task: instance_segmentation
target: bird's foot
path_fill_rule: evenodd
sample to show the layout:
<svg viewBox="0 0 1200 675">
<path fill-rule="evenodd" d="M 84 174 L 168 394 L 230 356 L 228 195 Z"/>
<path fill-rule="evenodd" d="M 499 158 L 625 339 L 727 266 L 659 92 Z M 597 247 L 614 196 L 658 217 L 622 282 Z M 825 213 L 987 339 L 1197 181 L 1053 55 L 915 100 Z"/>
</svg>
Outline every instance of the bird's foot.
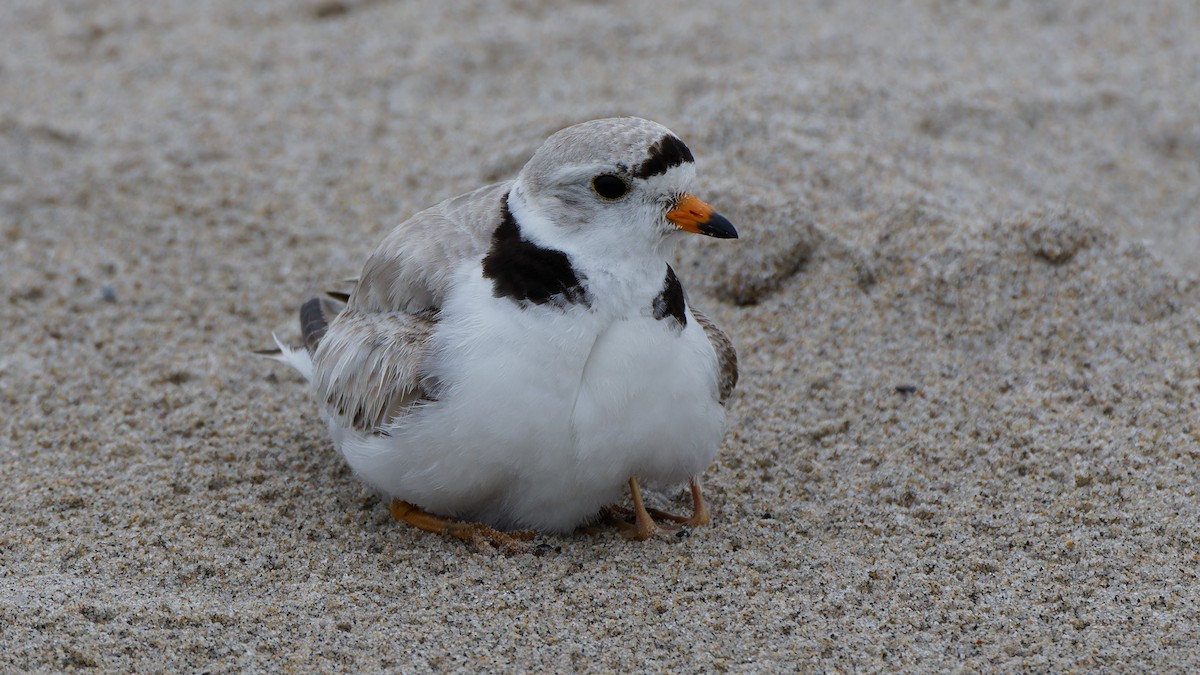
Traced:
<svg viewBox="0 0 1200 675">
<path fill-rule="evenodd" d="M 615 505 L 606 507 L 601 512 L 601 520 L 606 523 L 617 526 L 626 536 L 641 541 L 654 537 L 686 536 L 689 529 L 710 523 L 710 516 L 702 495 L 698 481 L 693 479 L 690 485 L 693 503 L 693 512 L 691 516 L 683 516 L 652 508 L 645 507 L 636 478 L 630 477 L 629 482 L 634 507 L 630 508 Z"/>
<path fill-rule="evenodd" d="M 534 543 L 537 532 L 529 530 L 510 532 L 502 532 L 482 523 L 466 522 L 449 519 L 431 514 L 410 503 L 397 499 L 393 499 L 389 508 L 394 520 L 405 522 L 422 531 L 449 536 L 472 544 L 479 552 L 488 554 L 499 552 L 509 555 L 532 553 L 540 554 L 547 548 Z"/>
<path fill-rule="evenodd" d="M 686 536 L 686 530 L 682 524 L 676 521 L 658 522 L 651 513 L 658 510 L 652 509 L 646 509 L 647 519 L 639 519 L 635 509 L 616 505 L 611 505 L 601 509 L 600 522 L 605 525 L 616 527 L 624 537 L 640 541 L 644 541 L 653 537 Z"/>
</svg>

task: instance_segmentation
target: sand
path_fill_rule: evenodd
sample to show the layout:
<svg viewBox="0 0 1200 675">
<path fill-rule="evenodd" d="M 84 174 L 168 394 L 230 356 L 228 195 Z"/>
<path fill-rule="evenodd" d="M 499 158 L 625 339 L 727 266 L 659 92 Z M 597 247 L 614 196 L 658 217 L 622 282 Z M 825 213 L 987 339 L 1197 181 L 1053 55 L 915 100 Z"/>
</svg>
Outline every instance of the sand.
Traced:
<svg viewBox="0 0 1200 675">
<path fill-rule="evenodd" d="M 306 2 L 8 2 L 0 20 L 0 672 L 97 668 L 104 671 L 787 670 L 1192 670 L 1200 667 L 1200 311 L 1200 10 L 1194 2 L 757 2 L 438 3 L 325 0 Z M 629 542 L 614 532 L 544 539 L 559 551 L 540 556 L 496 557 L 398 525 L 334 452 L 298 376 L 249 352 L 269 345 L 272 331 L 295 341 L 297 304 L 357 269 L 378 238 L 406 216 L 441 199 L 514 174 L 546 135 L 571 122 L 634 113 L 673 127 L 698 156 L 698 192 L 739 226 L 739 242 L 687 241 L 677 268 L 693 299 L 729 329 L 741 353 L 742 381 L 729 406 L 730 433 L 705 479 L 716 523 L 673 541 Z M 669 491 L 654 502 L 681 509 L 685 495 Z"/>
</svg>

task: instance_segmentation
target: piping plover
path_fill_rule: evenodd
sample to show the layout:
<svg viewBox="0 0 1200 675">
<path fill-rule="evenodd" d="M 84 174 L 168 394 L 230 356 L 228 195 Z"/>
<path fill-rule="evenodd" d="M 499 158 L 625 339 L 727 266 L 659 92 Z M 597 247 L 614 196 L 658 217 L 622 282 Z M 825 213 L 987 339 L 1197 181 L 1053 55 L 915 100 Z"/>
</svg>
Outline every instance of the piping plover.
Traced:
<svg viewBox="0 0 1200 675">
<path fill-rule="evenodd" d="M 697 479 L 715 457 L 725 430 L 724 402 L 737 382 L 736 353 L 727 335 L 690 303 L 668 261 L 682 232 L 736 239 L 733 225 L 690 192 L 696 170 L 690 149 L 666 127 L 637 117 L 590 121 L 555 132 L 511 181 L 487 186 L 417 213 L 386 236 L 367 260 L 350 293 L 307 301 L 300 310 L 304 348 L 280 345 L 276 356 L 308 378 L 336 447 L 361 480 L 390 498 L 392 515 L 419 528 L 510 551 L 528 549 L 532 531 L 568 532 L 605 514 L 633 516 L 625 526 L 638 539 L 710 520 Z M 646 509 L 637 481 L 666 485 L 690 482 L 694 511 L 688 518 Z M 633 509 L 610 507 L 629 485 Z"/>
</svg>

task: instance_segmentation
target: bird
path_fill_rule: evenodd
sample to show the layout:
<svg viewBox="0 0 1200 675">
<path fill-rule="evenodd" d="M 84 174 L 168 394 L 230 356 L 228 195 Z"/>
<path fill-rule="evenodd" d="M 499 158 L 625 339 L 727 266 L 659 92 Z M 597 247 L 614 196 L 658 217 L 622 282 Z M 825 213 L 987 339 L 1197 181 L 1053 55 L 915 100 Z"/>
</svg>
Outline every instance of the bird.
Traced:
<svg viewBox="0 0 1200 675">
<path fill-rule="evenodd" d="M 303 303 L 299 311 L 303 346 L 289 346 L 276 337 L 272 354 L 307 379 L 334 444 L 357 477 L 387 500 L 392 517 L 422 530 L 472 542 L 482 550 L 529 551 L 540 534 L 565 534 L 605 521 L 619 525 L 631 539 L 645 540 L 708 524 L 711 518 L 701 490 L 700 475 L 713 463 L 726 431 L 725 405 L 737 382 L 737 354 L 730 337 L 691 302 L 669 261 L 684 234 L 736 240 L 734 224 L 694 194 L 695 160 L 688 146 L 665 126 L 636 116 L 592 120 L 559 130 L 547 138 L 514 178 L 446 200 L 407 219 L 380 240 L 347 292 L 331 292 Z M 688 484 L 692 499 L 692 515 L 682 516 L 645 507 L 641 483 L 664 487 Z M 633 508 L 617 506 L 628 486 Z"/>
</svg>

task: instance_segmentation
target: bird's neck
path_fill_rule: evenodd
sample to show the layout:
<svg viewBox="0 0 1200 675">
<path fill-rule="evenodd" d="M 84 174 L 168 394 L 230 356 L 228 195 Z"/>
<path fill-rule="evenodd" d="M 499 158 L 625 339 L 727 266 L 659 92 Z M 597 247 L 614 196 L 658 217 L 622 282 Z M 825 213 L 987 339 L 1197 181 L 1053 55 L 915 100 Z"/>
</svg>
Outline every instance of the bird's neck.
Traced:
<svg viewBox="0 0 1200 675">
<path fill-rule="evenodd" d="M 566 254 L 589 290 L 593 295 L 623 306 L 639 305 L 661 291 L 667 262 L 674 253 L 677 237 L 669 237 L 635 243 L 618 237 L 608 242 L 590 232 L 574 232 L 566 231 L 532 208 L 519 189 L 515 189 L 509 194 L 508 207 L 524 239 L 544 248 L 560 251 Z"/>
<path fill-rule="evenodd" d="M 563 227 L 531 204 L 518 183 L 509 193 L 507 205 L 524 239 L 545 248 L 561 251 L 572 257 L 614 267 L 643 266 L 657 268 L 675 253 L 675 237 L 660 237 L 648 230 L 642 239 L 631 237 L 623 228 L 606 226 L 603 222 L 580 228 Z"/>
</svg>

